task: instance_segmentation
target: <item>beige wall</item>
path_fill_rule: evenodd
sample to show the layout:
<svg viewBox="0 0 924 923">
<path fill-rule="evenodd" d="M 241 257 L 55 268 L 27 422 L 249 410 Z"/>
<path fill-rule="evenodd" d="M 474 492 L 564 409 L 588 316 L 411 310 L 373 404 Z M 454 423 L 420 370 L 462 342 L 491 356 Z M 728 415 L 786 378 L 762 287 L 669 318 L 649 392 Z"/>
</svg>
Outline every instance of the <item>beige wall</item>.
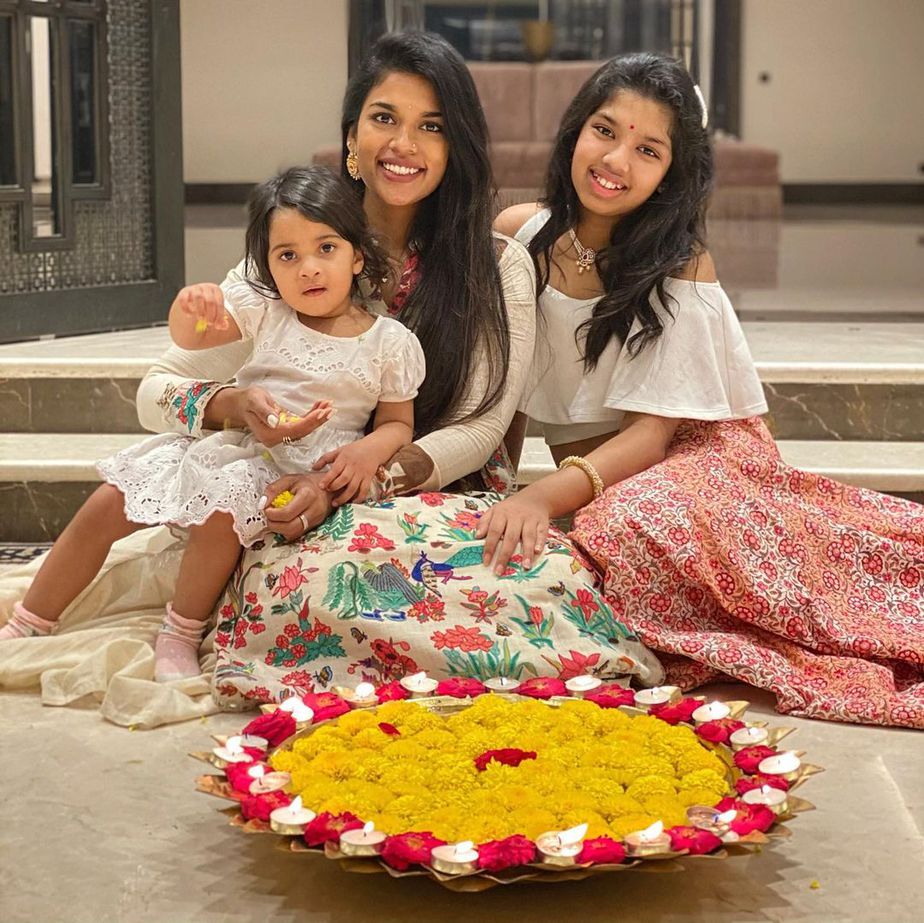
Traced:
<svg viewBox="0 0 924 923">
<path fill-rule="evenodd" d="M 255 182 L 267 177 L 282 167 L 308 162 L 316 147 L 339 141 L 339 108 L 347 76 L 347 2 L 343 0 L 181 0 L 181 30 L 184 175 L 187 183 Z"/>
<path fill-rule="evenodd" d="M 924 84 L 924 0 L 744 0 L 742 87 L 742 138 L 779 149 L 784 182 L 912 182 L 922 179 L 917 167 L 924 159 L 924 122 L 920 92 Z M 765 71 L 771 75 L 770 83 L 760 83 L 757 75 Z"/>
</svg>

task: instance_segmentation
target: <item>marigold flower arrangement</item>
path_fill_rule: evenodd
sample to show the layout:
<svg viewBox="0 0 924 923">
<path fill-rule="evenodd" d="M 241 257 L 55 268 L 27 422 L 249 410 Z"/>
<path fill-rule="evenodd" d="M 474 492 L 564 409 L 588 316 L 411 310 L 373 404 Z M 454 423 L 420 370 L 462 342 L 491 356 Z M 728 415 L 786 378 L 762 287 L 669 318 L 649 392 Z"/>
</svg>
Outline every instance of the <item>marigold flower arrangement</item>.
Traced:
<svg viewBox="0 0 924 923">
<path fill-rule="evenodd" d="M 268 707 L 241 732 L 266 741 L 266 749 L 246 745 L 247 760 L 223 765 L 226 782 L 216 786 L 214 776 L 200 778 L 201 789 L 238 802 L 240 823 L 260 832 L 270 829 L 273 810 L 291 805 L 312 818 L 290 848 L 341 857 L 341 837 L 360 828 L 378 830 L 381 844 L 372 860 L 396 874 L 431 874 L 448 887 L 467 890 L 559 872 L 544 864 L 543 833 L 582 830 L 573 863 L 585 871 L 629 868 L 649 854 L 634 847 L 641 833 L 663 829 L 661 855 L 725 854 L 730 844 L 753 849 L 781 818 L 812 808 L 790 791 L 818 766 L 787 775 L 763 762 L 779 752 L 772 746 L 731 746 L 728 739 L 746 724 L 740 718 L 747 703 L 737 703 L 736 716 L 697 723 L 691 715 L 703 701 L 690 697 L 645 711 L 631 705 L 632 692 L 615 684 L 604 685 L 582 699 L 562 696 L 563 683 L 553 678 L 533 678 L 514 690 L 515 696 L 490 694 L 480 681 L 453 677 L 440 683 L 435 700 L 407 701 L 407 691 L 398 681 L 379 686 L 375 708 L 353 708 L 336 691 L 303 695 L 316 727 L 296 733 L 296 721 L 287 711 Z M 476 885 L 465 885 L 466 874 L 435 874 L 430 857 L 433 850 L 454 843 L 476 845 Z M 284 790 L 253 795 L 251 768 L 261 774 L 272 770 L 289 774 Z M 778 741 L 784 732 L 774 732 L 767 742 Z"/>
<path fill-rule="evenodd" d="M 316 814 L 351 812 L 389 835 L 426 830 L 444 841 L 470 840 L 481 843 L 521 834 L 532 839 L 547 831 L 588 823 L 588 837 L 619 838 L 662 820 L 666 828 L 686 824 L 686 807 L 698 803 L 714 804 L 731 792 L 722 758 L 702 746 L 690 726 L 672 726 L 648 716 L 629 717 L 617 709 L 605 709 L 577 698 L 554 708 L 537 701 L 509 701 L 499 696 L 481 695 L 468 709 L 444 719 L 412 702 L 392 701 L 370 711 L 354 711 L 271 756 L 272 768 L 291 773 L 291 790 Z"/>
</svg>

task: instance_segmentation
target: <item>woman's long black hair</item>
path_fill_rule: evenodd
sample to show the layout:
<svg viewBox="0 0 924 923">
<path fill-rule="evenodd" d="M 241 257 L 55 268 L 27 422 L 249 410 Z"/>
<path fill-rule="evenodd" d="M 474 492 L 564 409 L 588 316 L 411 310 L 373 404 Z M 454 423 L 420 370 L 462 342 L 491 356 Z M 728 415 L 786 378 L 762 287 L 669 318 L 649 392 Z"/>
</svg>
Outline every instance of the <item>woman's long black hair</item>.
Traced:
<svg viewBox="0 0 924 923">
<path fill-rule="evenodd" d="M 331 227 L 364 256 L 364 265 L 353 285 L 356 292 L 359 276 L 378 282 L 389 272 L 387 258 L 369 230 L 364 211 L 353 195 L 349 185 L 333 171 L 324 167 L 312 166 L 289 169 L 255 187 L 248 200 L 248 225 L 245 236 L 245 272 L 253 288 L 262 294 L 274 298 L 280 297 L 269 266 L 270 219 L 276 208 L 289 208 L 297 211 L 307 219 Z"/>
<path fill-rule="evenodd" d="M 410 231 L 410 244 L 420 259 L 421 279 L 401 309 L 400 318 L 419 338 L 427 361 L 427 375 L 415 402 L 415 429 L 421 435 L 448 423 L 477 417 L 495 405 L 502 395 L 509 362 L 509 329 L 492 235 L 493 187 L 486 122 L 471 74 L 457 51 L 439 35 L 423 32 L 385 34 L 374 46 L 347 87 L 342 108 L 343 176 L 348 176 L 345 164 L 347 139 L 371 90 L 391 73 L 404 73 L 424 77 L 433 87 L 440 105 L 448 148 L 446 174 L 437 189 L 420 204 Z M 477 408 L 461 417 L 457 407 L 469 384 L 474 365 L 480 354 L 487 358 L 488 382 Z M 362 196 L 363 183 L 353 181 L 358 195 Z"/>
<path fill-rule="evenodd" d="M 597 267 L 605 292 L 578 333 L 583 336 L 584 369 L 591 372 L 613 336 L 625 344 L 636 318 L 641 328 L 626 343 L 632 356 L 663 332 L 663 322 L 649 300 L 654 290 L 661 304 L 670 312 L 670 296 L 665 293 L 664 281 L 704 250 L 704 218 L 713 177 L 712 153 L 700 103 L 691 78 L 682 63 L 663 54 L 639 53 L 614 57 L 597 70 L 581 88 L 563 115 L 549 164 L 544 202 L 550 210 L 550 218 L 528 245 L 537 268 L 540 291 L 548 284 L 553 248 L 561 236 L 579 223 L 580 203 L 571 178 L 572 158 L 579 135 L 587 119 L 617 91 L 628 90 L 667 106 L 672 116 L 672 161 L 659 190 L 633 212 L 621 218 L 614 227 L 609 246 L 597 254 Z"/>
</svg>

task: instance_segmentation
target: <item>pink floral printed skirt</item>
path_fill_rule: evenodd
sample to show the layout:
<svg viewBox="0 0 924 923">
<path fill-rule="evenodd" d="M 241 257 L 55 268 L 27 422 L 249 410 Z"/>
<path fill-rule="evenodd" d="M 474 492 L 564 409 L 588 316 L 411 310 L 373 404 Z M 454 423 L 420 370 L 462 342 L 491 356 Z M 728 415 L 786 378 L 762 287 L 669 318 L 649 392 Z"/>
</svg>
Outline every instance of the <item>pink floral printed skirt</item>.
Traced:
<svg viewBox="0 0 924 923">
<path fill-rule="evenodd" d="M 924 728 L 924 505 L 848 486 L 785 465 L 765 424 L 756 417 L 743 421 L 683 424 L 665 461 L 611 488 L 576 516 L 571 537 L 598 564 L 616 615 L 661 657 L 670 681 L 687 688 L 726 676 L 775 692 L 781 712 L 822 719 Z"/>
</svg>

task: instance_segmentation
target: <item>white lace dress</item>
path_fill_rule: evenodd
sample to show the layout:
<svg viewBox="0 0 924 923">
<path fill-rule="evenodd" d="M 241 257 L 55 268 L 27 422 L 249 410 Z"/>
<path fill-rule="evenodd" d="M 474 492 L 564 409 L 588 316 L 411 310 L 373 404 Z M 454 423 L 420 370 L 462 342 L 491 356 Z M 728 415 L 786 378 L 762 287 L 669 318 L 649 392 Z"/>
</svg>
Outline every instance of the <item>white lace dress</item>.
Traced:
<svg viewBox="0 0 924 923">
<path fill-rule="evenodd" d="M 327 423 L 294 445 L 267 448 L 248 432 L 232 429 L 196 437 L 168 434 L 154 436 L 97 463 L 101 477 L 125 494 L 125 514 L 131 522 L 185 526 L 203 524 L 214 511 L 232 514 L 235 529 L 244 547 L 252 545 L 267 530 L 266 518 L 257 505 L 266 485 L 284 474 L 306 472 L 323 453 L 361 438 L 378 402 L 397 402 L 414 399 L 425 374 L 425 360 L 418 340 L 406 327 L 391 318 L 377 317 L 372 327 L 360 336 L 347 338 L 329 336 L 305 327 L 287 304 L 258 296 L 245 281 L 225 285 L 226 307 L 238 323 L 244 338 L 253 340 L 253 354 L 236 376 L 239 387 L 262 386 L 289 412 L 305 413 L 316 400 L 331 400 L 335 413 Z"/>
</svg>

